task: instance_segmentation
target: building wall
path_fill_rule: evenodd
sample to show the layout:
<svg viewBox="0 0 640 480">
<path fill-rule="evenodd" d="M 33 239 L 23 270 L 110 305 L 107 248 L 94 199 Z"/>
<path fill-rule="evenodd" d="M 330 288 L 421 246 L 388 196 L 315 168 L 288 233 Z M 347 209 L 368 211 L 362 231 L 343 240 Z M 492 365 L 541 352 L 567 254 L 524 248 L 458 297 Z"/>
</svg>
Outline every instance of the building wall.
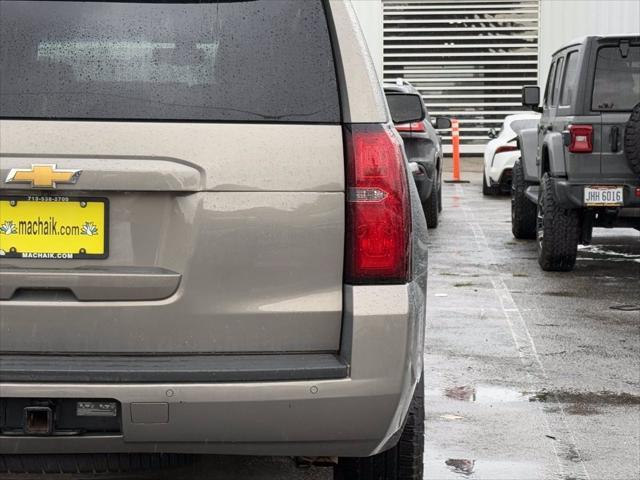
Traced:
<svg viewBox="0 0 640 480">
<path fill-rule="evenodd" d="M 587 35 L 640 33 L 640 0 L 352 0 L 379 73 L 384 80 L 391 81 L 400 76 L 412 82 L 421 92 L 429 109 L 435 114 L 456 117 L 461 121 L 462 152 L 481 152 L 486 142 L 487 129 L 500 126 L 505 115 L 522 109 L 520 95 L 522 86 L 535 84 L 544 85 L 552 53 L 573 39 Z"/>
<path fill-rule="evenodd" d="M 521 104 L 521 91 L 523 86 L 536 84 L 538 76 L 538 36 L 539 0 L 384 0 L 384 79 L 389 82 L 400 76 L 409 81 L 422 93 L 426 106 L 432 115 L 459 119 L 460 126 L 461 148 L 462 153 L 478 153 L 483 151 L 488 140 L 488 133 L 491 128 L 500 128 L 506 115 L 524 110 Z M 450 131 L 442 131 L 446 150 L 450 140 Z"/>
<path fill-rule="evenodd" d="M 368 45 L 370 52 L 375 64 L 378 74 L 382 79 L 383 59 L 383 11 L 382 0 L 351 0 L 357 15 Z"/>
<path fill-rule="evenodd" d="M 544 86 L 550 65 L 551 55 L 565 44 L 579 37 L 590 35 L 598 35 L 632 33 L 638 34 L 640 30 L 640 0 L 541 0 L 540 9 L 539 60 L 539 85 Z"/>
</svg>

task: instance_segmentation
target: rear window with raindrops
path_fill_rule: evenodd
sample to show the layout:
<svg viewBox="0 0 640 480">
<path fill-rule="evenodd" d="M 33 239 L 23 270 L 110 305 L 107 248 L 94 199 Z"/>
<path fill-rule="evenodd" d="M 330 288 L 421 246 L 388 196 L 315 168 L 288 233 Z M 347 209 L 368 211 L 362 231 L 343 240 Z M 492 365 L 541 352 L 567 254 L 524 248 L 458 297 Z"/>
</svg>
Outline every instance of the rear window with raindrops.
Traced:
<svg viewBox="0 0 640 480">
<path fill-rule="evenodd" d="M 230 0 L 195 2 L 0 1 L 0 116 L 6 118 L 247 122 L 340 123 L 340 112 L 335 68 L 323 0 Z"/>
<path fill-rule="evenodd" d="M 629 46 L 622 43 L 620 46 L 599 48 L 597 56 L 592 101 L 592 111 L 631 111 L 640 100 L 640 45 Z"/>
</svg>

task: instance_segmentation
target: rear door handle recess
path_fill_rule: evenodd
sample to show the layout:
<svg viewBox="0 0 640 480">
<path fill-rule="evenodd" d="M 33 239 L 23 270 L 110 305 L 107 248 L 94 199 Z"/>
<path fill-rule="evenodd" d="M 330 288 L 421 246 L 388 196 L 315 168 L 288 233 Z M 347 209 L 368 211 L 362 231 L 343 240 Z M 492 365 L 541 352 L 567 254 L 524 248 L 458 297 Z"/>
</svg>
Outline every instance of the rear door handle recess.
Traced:
<svg viewBox="0 0 640 480">
<path fill-rule="evenodd" d="M 69 291 L 80 301 L 129 301 L 158 300 L 167 298 L 176 292 L 181 281 L 181 274 L 161 268 L 153 267 L 111 267 L 91 269 L 87 268 L 63 269 L 30 269 L 6 268 L 0 271 L 0 300 L 11 300 L 15 293 L 22 290 L 34 292 L 39 292 L 45 295 L 53 289 Z"/>
</svg>

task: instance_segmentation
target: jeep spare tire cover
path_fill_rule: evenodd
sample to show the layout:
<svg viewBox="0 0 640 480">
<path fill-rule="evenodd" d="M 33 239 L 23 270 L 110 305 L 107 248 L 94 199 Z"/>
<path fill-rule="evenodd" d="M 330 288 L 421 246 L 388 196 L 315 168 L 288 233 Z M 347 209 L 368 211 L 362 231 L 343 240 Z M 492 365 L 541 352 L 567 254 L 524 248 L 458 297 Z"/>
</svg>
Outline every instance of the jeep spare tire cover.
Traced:
<svg viewBox="0 0 640 480">
<path fill-rule="evenodd" d="M 640 176 L 640 102 L 633 108 L 631 116 L 625 128 L 624 145 L 625 154 L 631 169 L 636 175 Z"/>
</svg>

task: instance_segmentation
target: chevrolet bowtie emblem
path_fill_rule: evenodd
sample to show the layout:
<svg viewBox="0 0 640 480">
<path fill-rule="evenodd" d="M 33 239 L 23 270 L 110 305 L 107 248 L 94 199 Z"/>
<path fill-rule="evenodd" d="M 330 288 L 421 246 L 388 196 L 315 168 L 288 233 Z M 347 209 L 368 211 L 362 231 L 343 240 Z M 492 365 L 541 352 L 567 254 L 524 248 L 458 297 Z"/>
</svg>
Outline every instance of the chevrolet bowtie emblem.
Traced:
<svg viewBox="0 0 640 480">
<path fill-rule="evenodd" d="M 33 164 L 30 169 L 12 169 L 9 173 L 5 181 L 7 183 L 24 183 L 29 184 L 34 188 L 55 188 L 60 184 L 75 184 L 81 174 L 81 170 L 71 169 L 57 169 L 55 164 Z"/>
</svg>

